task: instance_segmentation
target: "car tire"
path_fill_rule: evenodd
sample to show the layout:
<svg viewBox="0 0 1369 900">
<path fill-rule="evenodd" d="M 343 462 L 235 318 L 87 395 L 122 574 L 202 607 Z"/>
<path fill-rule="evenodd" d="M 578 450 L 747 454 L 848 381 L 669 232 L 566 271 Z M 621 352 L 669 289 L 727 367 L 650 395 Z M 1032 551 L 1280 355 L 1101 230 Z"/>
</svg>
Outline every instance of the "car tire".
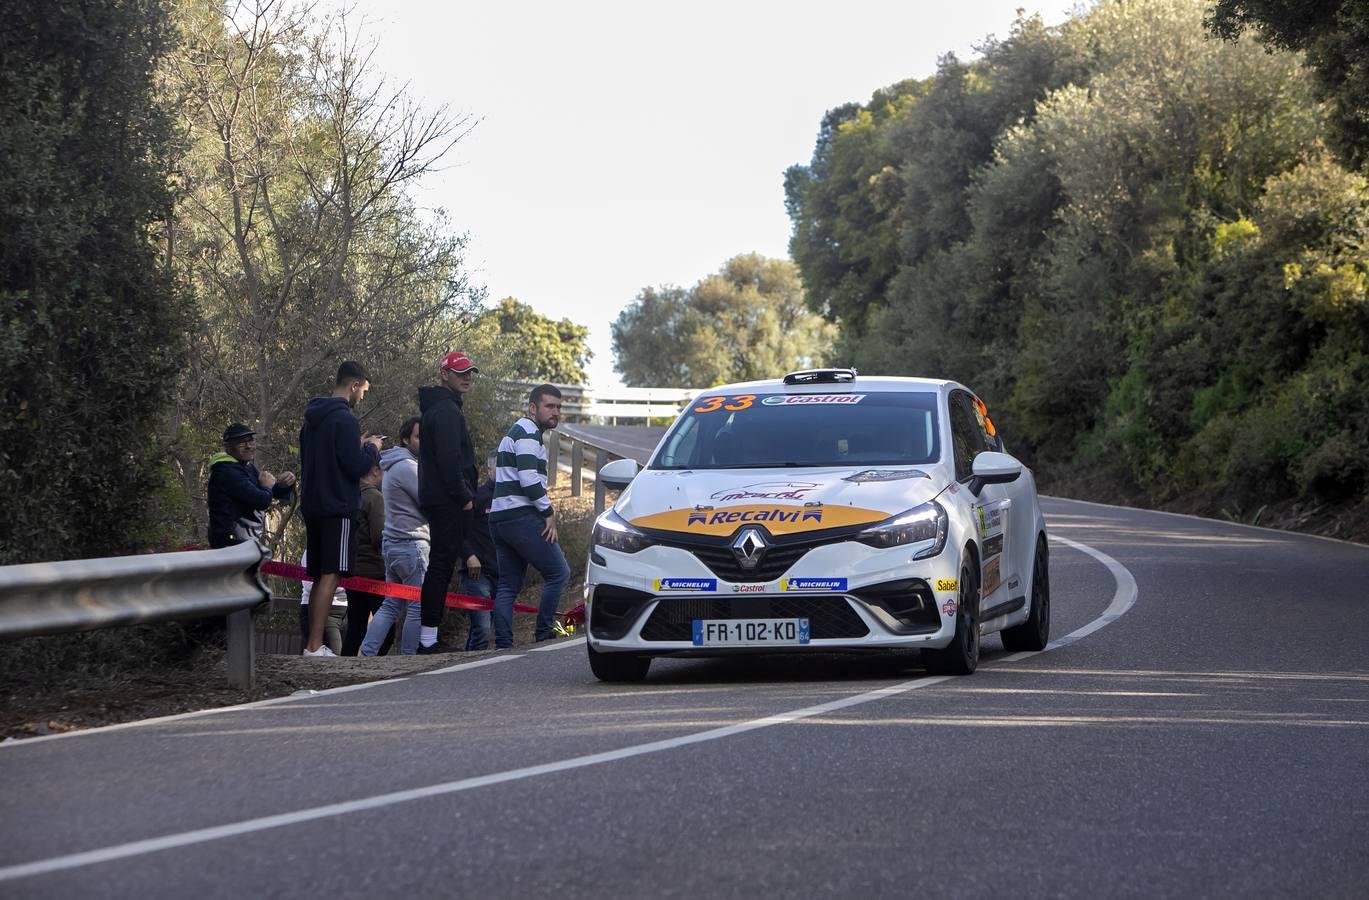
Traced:
<svg viewBox="0 0 1369 900">
<path fill-rule="evenodd" d="M 589 661 L 592 672 L 601 681 L 614 683 L 641 682 L 647 674 L 651 663 L 651 657 L 631 654 L 609 654 L 599 653 L 587 645 Z"/>
<path fill-rule="evenodd" d="M 1045 649 L 1049 641 L 1050 617 L 1050 602 L 1048 552 L 1044 536 L 1039 536 L 1037 543 L 1032 579 L 1029 617 L 1022 624 L 1003 630 L 1001 634 L 1003 646 L 1010 651 L 1040 651 Z"/>
<path fill-rule="evenodd" d="M 960 574 L 955 633 L 951 642 L 944 649 L 928 649 L 922 651 L 924 664 L 929 673 L 939 675 L 970 675 L 976 670 L 980 651 L 979 590 L 977 572 L 963 559 Z"/>
</svg>

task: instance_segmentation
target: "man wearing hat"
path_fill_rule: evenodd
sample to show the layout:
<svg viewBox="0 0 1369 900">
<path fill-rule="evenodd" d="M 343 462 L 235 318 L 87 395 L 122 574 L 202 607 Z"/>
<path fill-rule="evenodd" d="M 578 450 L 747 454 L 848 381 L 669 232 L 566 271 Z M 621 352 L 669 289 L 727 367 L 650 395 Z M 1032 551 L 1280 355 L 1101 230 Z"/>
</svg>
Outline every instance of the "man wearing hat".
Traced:
<svg viewBox="0 0 1369 900">
<path fill-rule="evenodd" d="M 207 491 L 209 516 L 208 540 L 211 548 L 223 547 L 251 540 L 260 540 L 265 524 L 265 513 L 274 500 L 288 500 L 295 486 L 295 476 L 287 471 L 278 478 L 266 471 L 258 471 L 253 461 L 256 454 L 255 432 L 240 423 L 232 423 L 223 433 L 224 451 L 212 457 Z"/>
<path fill-rule="evenodd" d="M 430 525 L 430 556 L 421 591 L 421 620 L 419 654 L 450 652 L 456 648 L 437 642 L 437 632 L 445 611 L 445 597 L 456 568 L 464 558 L 462 552 L 473 515 L 473 500 L 478 477 L 476 459 L 465 417 L 462 399 L 472 388 L 478 368 L 463 352 L 447 353 L 438 363 L 439 385 L 419 388 L 418 396 L 421 417 L 418 471 L 420 506 Z"/>
</svg>

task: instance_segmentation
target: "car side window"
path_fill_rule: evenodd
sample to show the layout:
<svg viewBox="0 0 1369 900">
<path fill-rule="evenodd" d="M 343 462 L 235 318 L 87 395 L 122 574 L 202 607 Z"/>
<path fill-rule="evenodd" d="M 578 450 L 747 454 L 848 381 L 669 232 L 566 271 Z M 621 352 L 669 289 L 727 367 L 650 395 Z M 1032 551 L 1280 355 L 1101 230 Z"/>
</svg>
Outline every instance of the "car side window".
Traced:
<svg viewBox="0 0 1369 900">
<path fill-rule="evenodd" d="M 954 392 L 950 399 L 950 413 L 953 451 L 957 480 L 963 481 L 971 477 L 974 457 L 987 448 L 984 444 L 984 434 L 978 423 L 969 396 L 962 392 Z"/>
</svg>

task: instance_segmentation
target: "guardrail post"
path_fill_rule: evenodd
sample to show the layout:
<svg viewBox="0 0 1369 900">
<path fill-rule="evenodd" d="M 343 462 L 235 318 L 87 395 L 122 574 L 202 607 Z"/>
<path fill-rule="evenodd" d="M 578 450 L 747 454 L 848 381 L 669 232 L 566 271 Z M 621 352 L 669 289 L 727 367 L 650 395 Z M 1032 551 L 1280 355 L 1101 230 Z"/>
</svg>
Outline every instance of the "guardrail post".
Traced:
<svg viewBox="0 0 1369 900">
<path fill-rule="evenodd" d="M 244 609 L 227 614 L 227 653 L 226 658 L 228 679 L 233 686 L 243 690 L 251 690 L 255 685 L 255 652 L 253 632 L 252 609 Z"/>
<path fill-rule="evenodd" d="M 600 474 L 604 466 L 613 458 L 611 454 L 599 447 L 596 451 L 595 483 L 594 488 L 594 510 L 596 515 L 604 511 L 606 498 L 606 488 Z"/>
<path fill-rule="evenodd" d="M 559 469 L 560 435 L 555 431 L 548 432 L 549 442 L 547 447 L 548 463 L 548 486 L 556 486 Z"/>
<path fill-rule="evenodd" d="M 581 441 L 572 440 L 571 445 L 572 449 L 571 496 L 580 496 L 582 489 L 581 481 L 583 465 L 584 445 Z"/>
</svg>

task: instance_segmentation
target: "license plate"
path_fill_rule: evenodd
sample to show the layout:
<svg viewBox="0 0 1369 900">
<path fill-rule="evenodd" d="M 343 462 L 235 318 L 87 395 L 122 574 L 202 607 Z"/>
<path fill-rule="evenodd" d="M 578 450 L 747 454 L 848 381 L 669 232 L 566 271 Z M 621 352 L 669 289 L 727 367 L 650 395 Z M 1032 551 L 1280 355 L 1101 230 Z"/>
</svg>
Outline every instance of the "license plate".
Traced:
<svg viewBox="0 0 1369 900">
<path fill-rule="evenodd" d="M 762 646 L 807 645 L 810 640 L 809 620 L 805 618 L 793 619 L 759 619 L 693 620 L 693 645 L 703 647 L 730 646 Z"/>
</svg>

